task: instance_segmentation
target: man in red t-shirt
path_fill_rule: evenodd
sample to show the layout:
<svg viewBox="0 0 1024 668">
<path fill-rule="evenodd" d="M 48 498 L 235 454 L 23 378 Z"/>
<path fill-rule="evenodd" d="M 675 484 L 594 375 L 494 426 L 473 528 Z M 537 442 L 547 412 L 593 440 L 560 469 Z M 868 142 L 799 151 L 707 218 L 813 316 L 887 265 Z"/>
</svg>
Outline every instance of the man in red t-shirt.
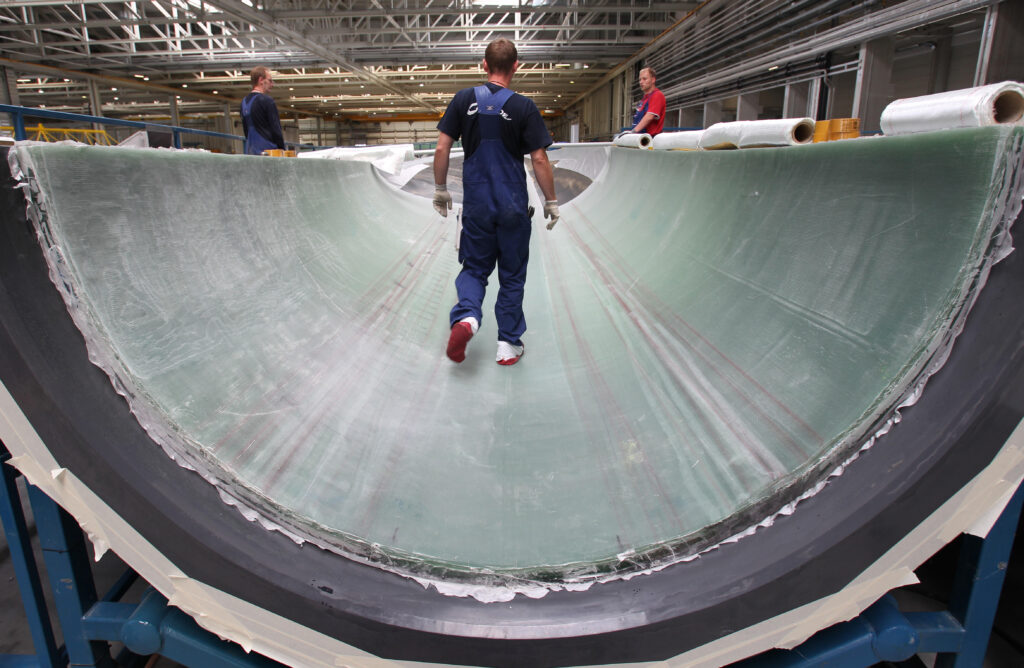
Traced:
<svg viewBox="0 0 1024 668">
<path fill-rule="evenodd" d="M 639 84 L 644 95 L 637 107 L 633 120 L 632 132 L 637 133 L 645 132 L 653 137 L 663 130 L 666 110 L 666 103 L 665 98 L 661 91 L 655 87 L 656 76 L 653 68 L 645 67 L 639 72 Z"/>
</svg>

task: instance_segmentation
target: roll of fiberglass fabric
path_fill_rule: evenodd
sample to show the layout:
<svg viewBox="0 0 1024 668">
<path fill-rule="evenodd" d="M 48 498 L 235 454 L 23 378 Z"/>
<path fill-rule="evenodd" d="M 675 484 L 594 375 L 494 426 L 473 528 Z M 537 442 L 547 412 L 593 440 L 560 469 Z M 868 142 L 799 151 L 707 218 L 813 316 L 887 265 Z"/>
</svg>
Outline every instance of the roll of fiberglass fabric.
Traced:
<svg viewBox="0 0 1024 668">
<path fill-rule="evenodd" d="M 686 131 L 662 133 L 653 138 L 651 144 L 651 148 L 655 150 L 699 150 L 699 144 L 704 131 L 702 130 Z"/>
<path fill-rule="evenodd" d="M 1001 83 L 911 98 L 898 99 L 887 106 L 882 113 L 880 121 L 882 132 L 888 136 L 966 127 L 978 127 L 1003 124 L 1021 124 L 1024 113 L 1024 84 L 1007 81 Z"/>
<path fill-rule="evenodd" d="M 621 147 L 636 148 L 649 149 L 652 140 L 651 135 L 644 133 L 629 133 L 616 137 L 613 141 L 613 145 Z"/>
<path fill-rule="evenodd" d="M 811 143 L 813 139 L 814 121 L 809 118 L 793 118 L 750 121 L 738 121 L 715 124 L 705 130 L 700 140 L 700 148 L 705 150 L 783 146 Z"/>
</svg>

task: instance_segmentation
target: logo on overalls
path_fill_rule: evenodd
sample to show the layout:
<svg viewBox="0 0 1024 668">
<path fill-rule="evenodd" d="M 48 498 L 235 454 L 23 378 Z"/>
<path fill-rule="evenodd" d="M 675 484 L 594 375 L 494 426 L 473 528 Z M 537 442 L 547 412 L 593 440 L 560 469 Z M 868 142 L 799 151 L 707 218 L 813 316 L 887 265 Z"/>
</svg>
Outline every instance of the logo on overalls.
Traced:
<svg viewBox="0 0 1024 668">
<path fill-rule="evenodd" d="M 467 111 L 467 115 L 473 115 L 477 113 L 478 111 L 478 107 L 477 102 L 472 102 Z"/>
</svg>

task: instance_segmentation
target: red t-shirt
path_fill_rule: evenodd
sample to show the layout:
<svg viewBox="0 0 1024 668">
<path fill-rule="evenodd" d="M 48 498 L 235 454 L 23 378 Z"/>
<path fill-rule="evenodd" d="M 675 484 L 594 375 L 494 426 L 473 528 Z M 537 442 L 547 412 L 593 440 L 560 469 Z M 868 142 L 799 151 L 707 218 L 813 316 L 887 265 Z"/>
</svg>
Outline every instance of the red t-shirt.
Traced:
<svg viewBox="0 0 1024 668">
<path fill-rule="evenodd" d="M 633 121 L 634 128 L 641 121 L 645 114 L 649 112 L 656 115 L 656 119 L 645 127 L 642 131 L 652 136 L 661 132 L 664 126 L 666 110 L 666 104 L 665 97 L 659 89 L 655 88 L 649 93 L 645 95 L 637 106 Z"/>
</svg>

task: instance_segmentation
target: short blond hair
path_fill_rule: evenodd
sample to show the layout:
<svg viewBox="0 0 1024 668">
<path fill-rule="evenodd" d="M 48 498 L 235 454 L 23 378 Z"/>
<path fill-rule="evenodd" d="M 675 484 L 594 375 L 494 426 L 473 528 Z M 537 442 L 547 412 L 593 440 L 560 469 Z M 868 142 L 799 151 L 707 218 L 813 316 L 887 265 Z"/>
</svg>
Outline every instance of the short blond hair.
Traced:
<svg viewBox="0 0 1024 668">
<path fill-rule="evenodd" d="M 270 69 L 264 66 L 257 66 L 251 70 L 250 78 L 252 87 L 254 88 L 258 85 L 260 80 L 265 77 L 271 77 L 271 73 Z"/>
</svg>

